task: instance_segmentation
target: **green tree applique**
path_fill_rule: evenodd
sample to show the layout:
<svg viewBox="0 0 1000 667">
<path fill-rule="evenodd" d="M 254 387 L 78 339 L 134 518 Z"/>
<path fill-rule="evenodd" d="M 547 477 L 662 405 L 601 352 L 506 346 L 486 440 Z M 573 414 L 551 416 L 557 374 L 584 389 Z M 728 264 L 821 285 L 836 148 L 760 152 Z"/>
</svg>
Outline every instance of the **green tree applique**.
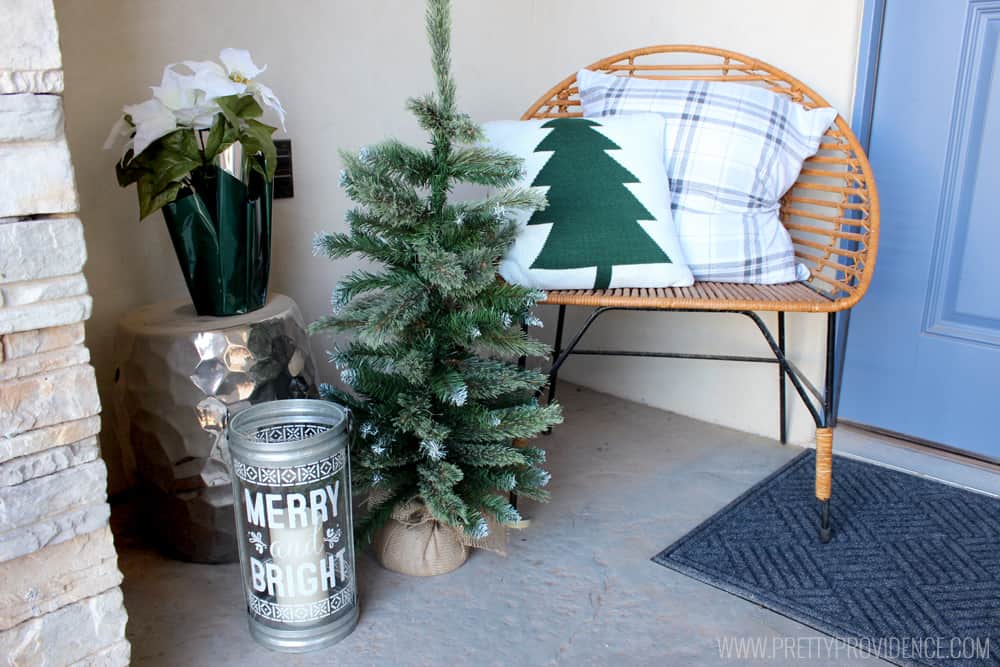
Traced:
<svg viewBox="0 0 1000 667">
<path fill-rule="evenodd" d="M 533 213 L 527 225 L 553 224 L 541 251 L 530 268 L 549 269 L 569 269 L 597 266 L 594 289 L 605 289 L 609 287 L 613 265 L 669 263 L 670 259 L 636 221 L 656 219 L 624 185 L 640 181 L 605 151 L 622 149 L 594 128 L 601 124 L 592 120 L 576 118 L 552 119 L 541 127 L 553 129 L 537 146 L 533 152 L 554 152 L 533 181 L 532 186 L 550 186 L 547 192 L 548 208 Z"/>
</svg>

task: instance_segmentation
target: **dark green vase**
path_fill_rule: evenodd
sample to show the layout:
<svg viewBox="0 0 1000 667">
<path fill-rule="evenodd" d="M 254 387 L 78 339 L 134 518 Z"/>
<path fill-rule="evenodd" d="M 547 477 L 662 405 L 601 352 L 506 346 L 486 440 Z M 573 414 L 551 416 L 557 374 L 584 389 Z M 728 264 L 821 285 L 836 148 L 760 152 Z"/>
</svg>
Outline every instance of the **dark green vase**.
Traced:
<svg viewBox="0 0 1000 667">
<path fill-rule="evenodd" d="M 272 184 L 257 172 L 249 169 L 239 153 L 234 169 L 232 160 L 197 170 L 192 174 L 193 187 L 182 190 L 178 199 L 162 208 L 169 233 L 197 314 L 201 316 L 226 316 L 246 313 L 261 308 L 266 302 L 270 263 Z"/>
</svg>

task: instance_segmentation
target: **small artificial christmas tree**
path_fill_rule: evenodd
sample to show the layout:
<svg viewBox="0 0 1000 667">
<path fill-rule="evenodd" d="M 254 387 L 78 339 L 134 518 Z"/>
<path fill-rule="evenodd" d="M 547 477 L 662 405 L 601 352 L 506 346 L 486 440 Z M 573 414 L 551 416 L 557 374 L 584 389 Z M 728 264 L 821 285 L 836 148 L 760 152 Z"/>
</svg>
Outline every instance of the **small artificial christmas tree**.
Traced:
<svg viewBox="0 0 1000 667">
<path fill-rule="evenodd" d="M 670 262 L 668 257 L 636 221 L 641 220 L 655 220 L 653 216 L 623 184 L 640 181 L 605 151 L 621 148 L 602 134 L 592 129 L 600 124 L 592 120 L 561 118 L 546 122 L 542 127 L 553 129 L 536 147 L 535 152 L 555 151 L 533 181 L 532 186 L 550 186 L 547 192 L 548 208 L 534 212 L 527 225 L 552 224 L 551 230 L 541 251 L 532 264 L 532 268 L 551 269 L 570 269 L 594 266 L 595 259 L 604 261 L 598 264 L 594 289 L 605 289 L 609 287 L 613 265 Z M 588 244 L 584 252 L 577 256 L 575 239 L 581 232 L 579 224 L 591 223 L 586 230 Z M 606 213 L 582 218 L 572 214 L 582 208 Z M 608 225 L 605 220 L 612 216 L 622 220 L 623 224 Z"/>
<path fill-rule="evenodd" d="M 559 405 L 538 406 L 535 396 L 548 379 L 543 373 L 518 368 L 512 358 L 545 355 L 548 347 L 528 337 L 521 325 L 542 325 L 530 312 L 544 293 L 497 280 L 495 270 L 518 230 L 507 214 L 510 209 L 539 209 L 545 197 L 529 189 L 513 188 L 522 171 L 520 159 L 483 146 L 480 127 L 455 109 L 455 85 L 450 72 L 450 1 L 428 0 L 427 21 L 437 93 L 408 101 L 408 107 L 431 137 L 430 151 L 389 140 L 355 154 L 341 153 L 345 165 L 340 182 L 357 206 L 347 214 L 350 232 L 320 235 L 315 250 L 335 259 L 357 253 L 382 265 L 378 271 L 358 270 L 341 280 L 333 294 L 333 314 L 314 323 L 312 331 L 352 332 L 353 340 L 330 353 L 351 393 L 324 386 L 324 396 L 348 406 L 353 411 L 351 462 L 355 490 L 381 499 L 358 525 L 358 540 L 369 542 L 397 505 L 419 499 L 435 519 L 480 539 L 488 533 L 487 516 L 504 525 L 520 519 L 506 492 L 545 501 L 548 473 L 539 468 L 545 453 L 536 447 L 515 448 L 513 440 L 529 438 L 562 421 Z M 488 186 L 494 194 L 477 201 L 450 201 L 450 188 L 462 182 Z"/>
</svg>

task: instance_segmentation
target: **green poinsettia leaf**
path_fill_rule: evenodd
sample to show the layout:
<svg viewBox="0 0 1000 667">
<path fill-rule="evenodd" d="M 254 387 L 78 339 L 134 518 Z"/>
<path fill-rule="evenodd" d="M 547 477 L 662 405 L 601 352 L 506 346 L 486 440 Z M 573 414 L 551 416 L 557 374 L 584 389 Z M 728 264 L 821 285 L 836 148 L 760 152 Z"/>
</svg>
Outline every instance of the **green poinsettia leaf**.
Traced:
<svg viewBox="0 0 1000 667">
<path fill-rule="evenodd" d="M 129 149 L 121 160 L 115 164 L 115 168 L 118 184 L 122 187 L 126 187 L 136 182 L 147 170 L 135 164 L 133 160 L 133 150 Z"/>
<path fill-rule="evenodd" d="M 154 160 L 157 152 L 164 152 L 185 157 L 191 160 L 200 161 L 201 154 L 199 145 L 194 130 L 188 129 L 179 129 L 166 135 L 154 143 Z"/>
<path fill-rule="evenodd" d="M 239 133 L 237 129 L 229 122 L 224 114 L 220 114 L 216 116 L 205 142 L 204 157 L 205 163 L 210 163 L 216 156 L 227 148 L 238 139 Z"/>
<path fill-rule="evenodd" d="M 147 174 L 137 180 L 137 192 L 140 210 L 140 220 L 144 219 L 164 206 L 176 200 L 178 194 L 183 185 L 179 182 L 174 182 L 159 190 L 155 188 L 155 177 L 151 174 Z"/>
<path fill-rule="evenodd" d="M 235 127 L 240 127 L 240 117 L 237 112 L 236 107 L 238 96 L 230 96 L 217 98 L 216 101 L 227 121 Z"/>
<path fill-rule="evenodd" d="M 239 98 L 236 108 L 236 113 L 240 118 L 249 120 L 258 118 L 263 115 L 263 109 L 254 98 L 248 95 Z"/>
<path fill-rule="evenodd" d="M 215 117 L 205 142 L 205 158 L 206 162 L 210 161 L 219 152 L 222 145 L 227 123 L 224 115 L 220 114 Z"/>
<path fill-rule="evenodd" d="M 202 158 L 194 131 L 187 129 L 176 131 L 163 137 L 140 156 L 140 165 L 153 173 L 152 189 L 157 193 L 165 190 L 173 183 L 182 181 L 195 169 L 202 165 Z"/>
<path fill-rule="evenodd" d="M 263 110 L 253 97 L 248 95 L 243 96 L 237 95 L 222 97 L 215 99 L 227 120 L 235 127 L 239 127 L 242 125 L 241 120 L 248 120 L 258 118 L 263 114 Z"/>
<path fill-rule="evenodd" d="M 262 157 L 262 161 L 258 159 L 252 159 L 252 167 L 262 175 L 269 182 L 273 180 L 277 161 L 277 151 L 272 136 L 276 128 L 251 119 L 240 132 L 240 139 L 247 154 L 251 155 L 259 153 Z"/>
</svg>

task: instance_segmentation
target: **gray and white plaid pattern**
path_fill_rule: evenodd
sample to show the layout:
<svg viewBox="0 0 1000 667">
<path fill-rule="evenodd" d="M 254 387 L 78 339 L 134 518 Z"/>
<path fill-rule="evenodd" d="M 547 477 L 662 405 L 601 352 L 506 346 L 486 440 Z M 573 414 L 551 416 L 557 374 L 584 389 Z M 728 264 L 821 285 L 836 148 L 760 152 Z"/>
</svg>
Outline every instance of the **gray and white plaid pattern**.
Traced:
<svg viewBox="0 0 1000 667">
<path fill-rule="evenodd" d="M 816 152 L 826 130 L 836 117 L 836 110 L 828 108 L 810 110 L 764 88 L 738 83 L 710 81 L 654 80 L 614 76 L 581 69 L 577 77 L 584 116 L 593 117 L 644 112 L 660 113 L 666 120 L 664 155 L 675 225 L 688 263 L 697 280 L 769 284 L 806 279 L 809 271 L 795 262 L 792 243 L 778 216 L 780 198 L 796 180 L 804 160 Z"/>
</svg>

